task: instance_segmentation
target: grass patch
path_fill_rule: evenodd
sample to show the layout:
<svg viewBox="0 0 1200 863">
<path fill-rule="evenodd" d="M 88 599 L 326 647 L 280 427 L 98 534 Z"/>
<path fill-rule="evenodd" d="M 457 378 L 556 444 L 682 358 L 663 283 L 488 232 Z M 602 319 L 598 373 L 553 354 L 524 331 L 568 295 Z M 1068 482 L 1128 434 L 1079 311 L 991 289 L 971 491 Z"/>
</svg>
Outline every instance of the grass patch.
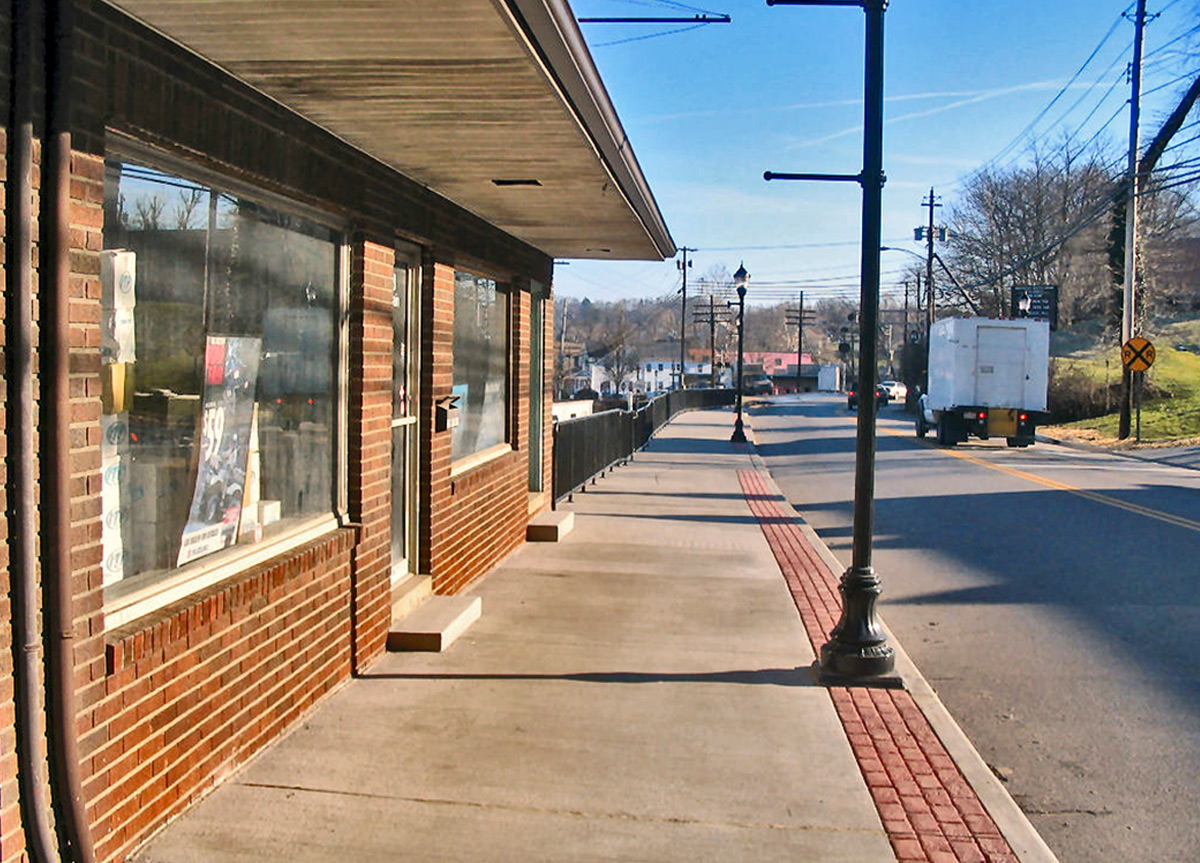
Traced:
<svg viewBox="0 0 1200 863">
<path fill-rule="evenodd" d="M 1156 340 L 1156 363 L 1146 375 L 1146 391 L 1153 394 L 1143 399 L 1141 414 L 1141 436 L 1143 444 L 1159 446 L 1200 444 L 1200 354 L 1187 350 L 1175 350 L 1174 344 L 1189 346 L 1193 336 L 1200 344 L 1200 321 L 1171 325 L 1171 332 Z M 1117 440 L 1118 414 L 1111 413 L 1104 416 L 1043 428 L 1048 435 L 1112 446 L 1128 444 Z M 1119 355 L 1115 350 L 1104 350 L 1089 356 L 1055 360 L 1072 371 L 1102 385 L 1107 381 L 1118 381 L 1121 369 Z"/>
</svg>

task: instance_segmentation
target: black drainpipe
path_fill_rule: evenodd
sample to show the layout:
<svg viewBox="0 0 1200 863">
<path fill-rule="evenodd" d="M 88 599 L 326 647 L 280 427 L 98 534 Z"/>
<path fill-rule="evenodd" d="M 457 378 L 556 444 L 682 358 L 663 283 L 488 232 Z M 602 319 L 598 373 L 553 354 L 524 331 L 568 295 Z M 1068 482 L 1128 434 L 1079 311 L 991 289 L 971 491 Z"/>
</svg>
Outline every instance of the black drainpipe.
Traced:
<svg viewBox="0 0 1200 863">
<path fill-rule="evenodd" d="M 70 434 L 70 257 L 71 103 L 73 0 L 51 0 L 47 4 L 46 37 L 46 137 L 42 152 L 42 261 L 41 298 L 42 462 L 42 554 L 47 646 L 47 704 L 51 775 L 61 858 L 79 863 L 94 863 L 94 850 L 81 788 L 75 681 L 75 628 L 71 557 Z"/>
<path fill-rule="evenodd" d="M 27 852 L 34 863 L 52 863 L 57 857 L 48 810 L 49 793 L 45 780 L 46 753 L 40 677 L 41 651 L 37 573 L 37 523 L 34 410 L 33 257 L 33 95 L 36 30 L 32 3 L 12 2 L 11 86 L 6 186 L 7 192 L 6 222 L 8 226 L 6 265 L 9 281 L 6 315 L 6 363 L 9 447 L 7 501 L 13 634 L 15 734 L 20 808 Z"/>
</svg>

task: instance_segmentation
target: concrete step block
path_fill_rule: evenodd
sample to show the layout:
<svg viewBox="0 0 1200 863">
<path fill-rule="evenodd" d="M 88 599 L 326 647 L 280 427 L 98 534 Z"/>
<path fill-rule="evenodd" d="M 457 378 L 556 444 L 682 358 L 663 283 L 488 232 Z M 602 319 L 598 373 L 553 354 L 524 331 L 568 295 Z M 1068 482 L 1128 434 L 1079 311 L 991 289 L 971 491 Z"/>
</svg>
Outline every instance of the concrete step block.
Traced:
<svg viewBox="0 0 1200 863">
<path fill-rule="evenodd" d="M 560 511 L 543 511 L 528 522 L 526 539 L 530 542 L 557 542 L 573 530 L 574 524 L 574 512 Z"/>
<path fill-rule="evenodd" d="M 433 595 L 432 582 L 432 577 L 428 575 L 412 574 L 400 582 L 394 585 L 392 589 L 392 618 L 393 622 L 401 621 L 412 613 L 429 598 Z"/>
<path fill-rule="evenodd" d="M 481 616 L 482 602 L 479 596 L 432 596 L 404 619 L 394 624 L 388 634 L 387 647 L 388 651 L 419 651 L 440 652 L 447 648 Z"/>
</svg>

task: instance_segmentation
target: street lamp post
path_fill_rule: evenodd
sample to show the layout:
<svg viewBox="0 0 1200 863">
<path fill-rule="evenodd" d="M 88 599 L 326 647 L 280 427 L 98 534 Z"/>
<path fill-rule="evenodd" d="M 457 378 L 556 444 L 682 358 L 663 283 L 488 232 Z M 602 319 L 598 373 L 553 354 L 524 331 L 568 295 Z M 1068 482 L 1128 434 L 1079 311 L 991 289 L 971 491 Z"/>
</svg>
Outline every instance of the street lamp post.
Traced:
<svg viewBox="0 0 1200 863">
<path fill-rule="evenodd" d="M 764 179 L 811 180 L 860 183 L 862 191 L 862 220 L 860 310 L 859 407 L 857 425 L 852 556 L 851 566 L 843 573 L 839 587 L 843 602 L 841 616 L 821 650 L 816 668 L 819 680 L 829 685 L 852 684 L 887 686 L 903 685 L 894 670 L 895 654 L 875 614 L 875 604 L 882 587 L 872 565 L 872 537 L 874 520 L 876 385 L 881 232 L 881 201 L 883 184 L 883 24 L 888 0 L 767 0 L 768 5 L 817 5 L 860 6 L 866 14 L 863 167 L 858 175 L 764 172 Z"/>
<path fill-rule="evenodd" d="M 738 339 L 737 372 L 734 384 L 736 388 L 736 419 L 731 441 L 737 443 L 745 443 L 747 439 L 744 431 L 743 414 L 743 347 L 745 298 L 749 274 L 742 263 L 734 274 L 733 278 L 738 298 Z"/>
<path fill-rule="evenodd" d="M 905 366 L 906 383 L 912 388 L 914 383 L 920 386 L 921 392 L 926 392 L 928 388 L 928 351 L 930 330 L 933 320 L 932 310 L 933 300 L 931 291 L 926 307 L 922 328 L 924 349 L 921 358 L 921 364 L 916 375 L 911 374 L 910 370 Z M 911 250 L 897 247 L 880 246 L 880 251 L 896 251 L 905 253 L 913 256 L 924 262 L 926 257 Z M 908 309 L 907 305 L 908 289 L 906 282 L 905 337 L 906 357 L 908 341 Z M 921 310 L 920 297 L 921 293 L 920 274 L 917 278 L 917 309 Z M 914 399 L 911 394 L 908 399 Z"/>
</svg>

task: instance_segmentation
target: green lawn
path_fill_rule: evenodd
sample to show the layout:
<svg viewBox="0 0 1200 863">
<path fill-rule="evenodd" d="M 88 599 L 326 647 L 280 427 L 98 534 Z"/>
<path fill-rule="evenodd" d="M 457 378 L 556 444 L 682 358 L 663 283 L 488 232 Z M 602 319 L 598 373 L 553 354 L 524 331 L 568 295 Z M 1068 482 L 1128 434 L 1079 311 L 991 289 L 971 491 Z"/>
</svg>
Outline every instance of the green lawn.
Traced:
<svg viewBox="0 0 1200 863">
<path fill-rule="evenodd" d="M 1156 358 L 1153 367 L 1146 374 L 1147 385 L 1152 384 L 1158 395 L 1144 398 L 1141 410 L 1141 441 L 1147 443 L 1163 444 L 1200 439 L 1200 353 L 1193 352 L 1200 349 L 1200 322 L 1193 321 L 1168 326 L 1155 338 Z M 1119 380 L 1121 366 L 1118 351 L 1114 349 L 1054 360 L 1060 369 L 1068 368 L 1101 383 L 1107 380 Z M 1111 442 L 1117 439 L 1118 415 L 1114 413 L 1105 416 L 1066 424 L 1045 430 L 1052 436 L 1057 430 L 1067 436 L 1102 442 Z M 1176 345 L 1189 347 L 1193 350 L 1175 350 Z"/>
</svg>

